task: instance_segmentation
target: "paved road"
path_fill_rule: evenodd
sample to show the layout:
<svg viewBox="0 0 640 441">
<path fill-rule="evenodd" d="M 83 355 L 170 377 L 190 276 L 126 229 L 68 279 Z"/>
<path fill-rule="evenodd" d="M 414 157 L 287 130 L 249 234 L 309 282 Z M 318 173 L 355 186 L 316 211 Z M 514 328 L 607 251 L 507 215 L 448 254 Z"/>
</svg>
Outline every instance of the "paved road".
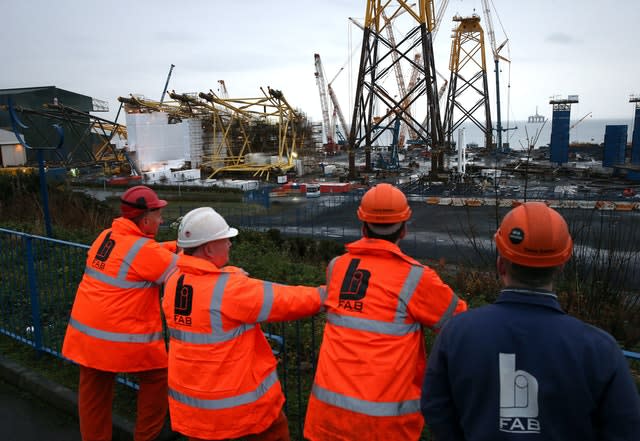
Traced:
<svg viewBox="0 0 640 441">
<path fill-rule="evenodd" d="M 465 207 L 429 205 L 422 200 L 410 202 L 414 214 L 408 224 L 408 234 L 400 243 L 401 249 L 413 257 L 426 260 L 441 260 L 455 264 L 493 267 L 495 260 L 493 237 L 500 220 L 511 208 L 493 206 Z M 640 285 L 640 272 L 630 270 L 640 265 L 640 255 L 636 252 L 640 247 L 640 214 L 637 210 L 628 212 L 573 208 L 559 210 L 566 218 L 574 240 L 574 254 L 585 268 L 585 272 L 606 269 L 613 264 L 624 269 L 616 275 L 625 286 L 634 287 Z M 312 200 L 302 199 L 302 203 L 280 203 L 281 211 L 272 218 L 258 216 L 238 218 L 224 214 L 232 226 L 264 229 L 277 228 L 286 234 L 330 238 L 339 241 L 347 242 L 361 238 L 361 224 L 356 215 L 358 200 L 352 196 L 328 195 Z"/>
<path fill-rule="evenodd" d="M 63 411 L 47 404 L 25 391 L 18 389 L 4 380 L 0 380 L 0 421 L 1 433 L 0 438 L 4 441 L 81 441 L 78 423 L 76 419 Z"/>
</svg>

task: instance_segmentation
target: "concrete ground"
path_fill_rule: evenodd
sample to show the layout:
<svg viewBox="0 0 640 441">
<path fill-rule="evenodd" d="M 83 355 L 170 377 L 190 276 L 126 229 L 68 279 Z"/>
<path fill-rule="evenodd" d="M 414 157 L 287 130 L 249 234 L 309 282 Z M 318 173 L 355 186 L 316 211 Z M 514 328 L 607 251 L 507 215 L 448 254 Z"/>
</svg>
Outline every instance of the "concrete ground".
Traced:
<svg viewBox="0 0 640 441">
<path fill-rule="evenodd" d="M 81 440 L 77 415 L 77 394 L 70 389 L 55 383 L 32 371 L 0 355 L 0 427 L 2 427 L 2 441 L 77 441 Z M 134 423 L 114 414 L 113 441 L 132 441 Z M 181 438 L 165 427 L 157 441 L 177 440 Z"/>
<path fill-rule="evenodd" d="M 42 440 L 55 441 L 81 441 L 77 419 L 55 406 L 49 405 L 39 398 L 3 380 L 0 380 L 0 425 L 3 429 L 3 439 L 10 441 L 38 441 Z"/>
</svg>

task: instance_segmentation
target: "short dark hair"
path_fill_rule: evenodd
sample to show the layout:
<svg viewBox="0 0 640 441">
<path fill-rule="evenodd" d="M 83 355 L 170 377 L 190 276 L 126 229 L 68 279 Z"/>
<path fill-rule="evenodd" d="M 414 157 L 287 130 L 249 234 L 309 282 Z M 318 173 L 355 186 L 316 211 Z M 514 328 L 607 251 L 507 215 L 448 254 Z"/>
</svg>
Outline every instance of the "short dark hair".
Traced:
<svg viewBox="0 0 640 441">
<path fill-rule="evenodd" d="M 397 230 L 392 233 L 384 235 L 373 232 L 369 226 L 370 223 L 364 222 L 365 236 L 369 238 L 379 239 L 386 240 L 390 242 L 395 243 L 400 239 L 402 232 L 405 226 L 405 222 L 402 222 L 401 226 Z M 377 226 L 384 227 L 389 224 L 385 224 L 373 223 L 370 225 Z"/>
<path fill-rule="evenodd" d="M 507 260 L 506 270 L 514 280 L 530 287 L 539 287 L 547 285 L 552 282 L 557 273 L 561 270 L 562 266 L 546 267 L 541 268 L 524 266 L 517 264 Z"/>
</svg>

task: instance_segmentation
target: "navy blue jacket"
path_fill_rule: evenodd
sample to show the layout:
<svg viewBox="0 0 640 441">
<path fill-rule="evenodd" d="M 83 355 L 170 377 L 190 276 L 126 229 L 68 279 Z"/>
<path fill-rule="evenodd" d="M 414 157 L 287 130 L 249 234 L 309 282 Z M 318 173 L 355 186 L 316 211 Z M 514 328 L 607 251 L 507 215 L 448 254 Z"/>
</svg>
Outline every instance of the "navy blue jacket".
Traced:
<svg viewBox="0 0 640 441">
<path fill-rule="evenodd" d="M 436 441 L 463 440 L 469 441 L 530 440 L 586 441 L 597 440 L 640 441 L 640 399 L 626 360 L 615 340 L 603 330 L 587 324 L 563 312 L 554 293 L 505 288 L 494 304 L 471 310 L 452 318 L 437 337 L 430 354 L 421 399 L 422 414 Z"/>
</svg>

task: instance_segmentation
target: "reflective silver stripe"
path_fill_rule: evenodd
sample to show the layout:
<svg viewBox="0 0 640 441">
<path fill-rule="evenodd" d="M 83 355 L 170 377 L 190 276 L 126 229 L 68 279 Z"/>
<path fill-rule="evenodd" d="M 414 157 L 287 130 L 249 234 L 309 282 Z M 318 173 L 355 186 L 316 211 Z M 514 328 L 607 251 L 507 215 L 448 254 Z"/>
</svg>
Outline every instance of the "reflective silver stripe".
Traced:
<svg viewBox="0 0 640 441">
<path fill-rule="evenodd" d="M 243 394 L 221 399 L 203 399 L 190 396 L 170 388 L 168 392 L 170 397 L 179 402 L 192 407 L 210 410 L 217 410 L 226 409 L 252 403 L 257 401 L 273 386 L 278 382 L 277 373 L 275 370 L 269 374 L 255 390 Z"/>
<path fill-rule="evenodd" d="M 214 286 L 209 310 L 211 314 L 211 323 L 212 333 L 218 333 L 223 334 L 224 332 L 222 324 L 221 308 L 223 295 L 226 284 L 229 278 L 229 273 L 222 273 L 218 278 Z"/>
<path fill-rule="evenodd" d="M 146 334 L 133 334 L 110 332 L 96 329 L 79 322 L 72 317 L 69 319 L 69 325 L 81 332 L 92 337 L 113 342 L 136 343 L 148 343 L 160 340 L 163 340 L 163 336 L 162 332 L 157 332 Z"/>
<path fill-rule="evenodd" d="M 409 414 L 419 412 L 420 408 L 420 399 L 394 402 L 378 402 L 365 400 L 351 397 L 331 391 L 314 384 L 312 390 L 313 395 L 319 400 L 326 403 L 340 408 L 370 416 L 382 417 L 387 416 L 400 416 Z"/>
<path fill-rule="evenodd" d="M 328 290 L 327 289 L 322 287 L 318 287 L 319 294 L 321 303 L 323 306 L 326 301 L 328 292 Z"/>
<path fill-rule="evenodd" d="M 94 269 L 89 267 L 85 267 L 85 273 L 91 277 L 103 283 L 119 288 L 127 289 L 132 288 L 147 288 L 153 286 L 153 282 L 143 281 L 129 281 L 124 279 L 112 277 L 112 276 L 99 272 Z"/>
<path fill-rule="evenodd" d="M 385 322 L 381 321 L 354 317 L 344 316 L 333 313 L 328 313 L 327 318 L 328 322 L 334 325 L 362 331 L 365 331 L 388 335 L 401 336 L 409 334 L 420 330 L 420 325 L 417 323 L 410 324 Z"/>
<path fill-rule="evenodd" d="M 327 269 L 327 286 L 331 279 L 334 267 L 338 257 L 334 257 L 330 262 Z"/>
<path fill-rule="evenodd" d="M 273 286 L 271 282 L 263 281 L 263 303 L 256 322 L 263 322 L 267 320 L 270 314 L 272 308 L 274 297 Z"/>
<path fill-rule="evenodd" d="M 141 238 L 135 241 L 133 245 L 128 251 L 124 258 L 117 275 L 118 279 L 123 280 L 125 279 L 129 271 L 131 264 L 140 250 L 150 239 L 146 238 Z"/>
<path fill-rule="evenodd" d="M 255 324 L 244 324 L 227 332 L 210 333 L 206 334 L 202 333 L 197 333 L 175 329 L 176 328 L 169 328 L 169 334 L 171 338 L 187 343 L 196 344 L 212 344 L 224 342 L 233 339 L 254 328 Z"/>
<path fill-rule="evenodd" d="M 165 285 L 168 278 L 172 276 L 174 273 L 178 271 L 178 270 L 177 266 L 174 266 L 166 273 L 165 278 L 163 282 L 163 285 Z"/>
<path fill-rule="evenodd" d="M 456 294 L 454 293 L 450 303 L 438 322 L 434 325 L 433 325 L 432 329 L 436 330 L 441 328 L 453 315 L 458 304 L 459 300 Z"/>
<path fill-rule="evenodd" d="M 169 271 L 175 267 L 178 256 L 174 256 L 170 265 L 159 279 L 154 282 L 144 281 L 130 281 L 126 279 L 128 273 L 132 262 L 145 244 L 151 240 L 148 238 L 140 238 L 134 242 L 133 246 L 129 249 L 122 262 L 118 270 L 116 278 L 98 271 L 90 267 L 85 267 L 85 273 L 91 277 L 96 279 L 101 282 L 119 288 L 127 289 L 148 288 L 154 285 L 154 283 L 158 285 L 163 282 Z"/>
<path fill-rule="evenodd" d="M 172 257 L 172 261 L 171 262 L 165 271 L 155 282 L 155 283 L 159 285 L 163 283 L 168 277 L 171 272 L 176 268 L 178 258 L 177 254 Z"/>
<path fill-rule="evenodd" d="M 210 306 L 211 333 L 198 333 L 176 329 L 169 327 L 169 333 L 170 337 L 183 342 L 194 344 L 212 344 L 224 342 L 233 339 L 254 328 L 255 324 L 243 324 L 227 332 L 223 331 L 221 309 L 223 293 L 227 282 L 229 278 L 229 273 L 222 273 L 217 280 L 213 290 Z"/>
<path fill-rule="evenodd" d="M 407 317 L 407 307 L 424 272 L 424 267 L 413 264 L 404 282 L 399 294 L 398 304 L 394 320 L 395 323 L 403 323 Z"/>
</svg>

